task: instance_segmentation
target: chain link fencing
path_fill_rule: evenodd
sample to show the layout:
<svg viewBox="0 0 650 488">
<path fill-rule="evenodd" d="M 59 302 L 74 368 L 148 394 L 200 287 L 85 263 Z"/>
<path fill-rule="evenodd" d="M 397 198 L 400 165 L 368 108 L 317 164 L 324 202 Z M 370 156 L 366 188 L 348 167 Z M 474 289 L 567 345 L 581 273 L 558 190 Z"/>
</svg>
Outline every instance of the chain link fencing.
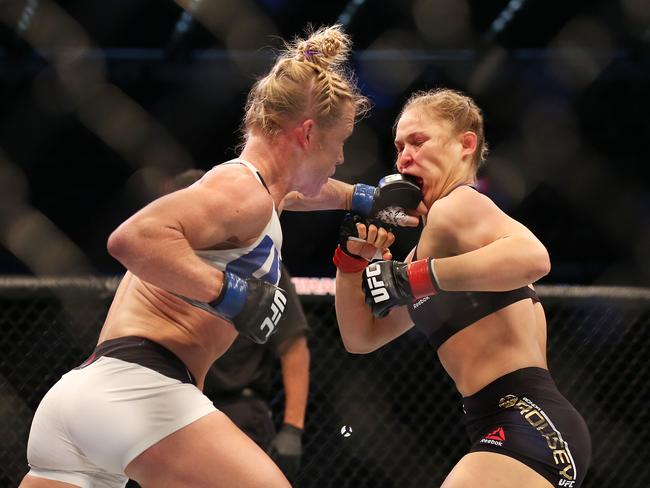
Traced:
<svg viewBox="0 0 650 488">
<path fill-rule="evenodd" d="M 302 469 L 296 485 L 301 488 L 417 488 L 439 486 L 454 464 L 467 452 L 469 444 L 463 429 L 461 398 L 421 333 L 412 330 L 375 353 L 354 356 L 344 351 L 337 328 L 332 296 L 301 295 L 305 311 L 310 322 L 311 380 Z M 538 291 L 548 314 L 548 364 L 560 390 L 584 416 L 592 434 L 593 460 L 584 488 L 601 488 L 618 486 L 650 488 L 650 433 L 647 402 L 650 397 L 650 289 L 539 286 Z M 79 364 L 93 348 L 118 280 L 93 278 L 61 279 L 3 278 L 0 282 L 0 453 L 0 487 L 15 487 L 27 470 L 25 455 L 31 417 L 41 398 L 63 373 Z M 281 412 L 282 393 L 271 399 L 276 411 Z M 315 292 L 325 293 L 329 286 L 320 286 Z"/>
</svg>

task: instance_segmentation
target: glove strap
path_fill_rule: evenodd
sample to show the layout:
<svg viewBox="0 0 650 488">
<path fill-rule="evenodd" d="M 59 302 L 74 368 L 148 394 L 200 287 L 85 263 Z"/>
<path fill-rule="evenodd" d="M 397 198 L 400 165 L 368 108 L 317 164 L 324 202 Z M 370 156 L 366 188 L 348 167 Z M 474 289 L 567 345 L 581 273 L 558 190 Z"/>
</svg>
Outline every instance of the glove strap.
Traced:
<svg viewBox="0 0 650 488">
<path fill-rule="evenodd" d="M 427 258 L 410 263 L 408 267 L 408 277 L 413 297 L 416 299 L 437 294 L 440 290 L 438 283 L 432 268 L 433 266 L 433 262 L 432 258 Z"/>
<path fill-rule="evenodd" d="M 376 187 L 364 184 L 354 184 L 351 202 L 351 212 L 365 216 L 370 216 L 375 197 L 375 193 Z"/>
<path fill-rule="evenodd" d="M 368 265 L 368 261 L 361 257 L 353 256 L 344 252 L 339 244 L 333 255 L 333 263 L 342 273 L 357 273 L 362 271 Z"/>
<path fill-rule="evenodd" d="M 294 435 L 298 437 L 301 437 L 303 433 L 303 429 L 300 428 L 288 423 L 284 422 L 280 430 Z"/>
<path fill-rule="evenodd" d="M 223 283 L 221 291 L 218 297 L 208 304 L 218 314 L 228 319 L 232 319 L 238 315 L 244 307 L 246 301 L 248 288 L 246 281 L 240 277 L 232 273 L 224 271 Z"/>
</svg>

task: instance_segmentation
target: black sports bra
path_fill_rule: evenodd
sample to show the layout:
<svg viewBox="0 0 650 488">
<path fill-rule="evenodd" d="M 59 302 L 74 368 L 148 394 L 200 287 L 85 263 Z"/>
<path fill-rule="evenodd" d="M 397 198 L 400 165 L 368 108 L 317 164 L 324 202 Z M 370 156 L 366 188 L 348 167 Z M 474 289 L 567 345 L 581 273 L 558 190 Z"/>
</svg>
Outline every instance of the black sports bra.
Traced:
<svg viewBox="0 0 650 488">
<path fill-rule="evenodd" d="M 427 337 L 430 344 L 437 350 L 445 341 L 460 331 L 484 317 L 520 300 L 530 298 L 535 302 L 539 301 L 536 291 L 527 286 L 516 289 L 505 292 L 461 292 L 441 291 L 435 295 L 421 298 L 408 306 L 409 313 L 417 329 L 423 332 Z"/>
<path fill-rule="evenodd" d="M 463 292 L 441 291 L 436 295 L 424 297 L 408 305 L 408 310 L 416 328 L 426 335 L 430 344 L 437 350 L 443 343 L 458 332 L 471 325 L 484 317 L 520 300 L 530 298 L 535 302 L 539 302 L 539 298 L 534 290 L 527 285 L 517 289 L 505 292 Z M 466 185 L 475 189 L 474 185 Z M 417 253 L 417 248 L 413 260 Z"/>
</svg>

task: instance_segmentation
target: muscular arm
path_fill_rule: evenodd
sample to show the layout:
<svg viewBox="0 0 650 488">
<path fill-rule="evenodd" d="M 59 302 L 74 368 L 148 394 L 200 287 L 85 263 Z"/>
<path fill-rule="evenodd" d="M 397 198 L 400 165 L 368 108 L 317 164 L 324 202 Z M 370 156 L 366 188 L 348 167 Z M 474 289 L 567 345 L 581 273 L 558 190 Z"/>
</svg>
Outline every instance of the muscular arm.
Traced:
<svg viewBox="0 0 650 488">
<path fill-rule="evenodd" d="M 353 203 L 353 199 L 358 199 L 356 205 L 360 205 L 354 212 L 361 211 L 362 205 L 359 204 L 365 200 L 360 196 L 364 193 L 355 193 L 355 186 L 336 180 L 330 178 L 327 184 L 323 186 L 318 196 L 311 198 L 304 195 L 296 191 L 290 192 L 283 200 L 280 206 L 282 210 L 299 211 L 326 210 L 350 210 L 354 207 Z M 420 202 L 416 209 L 408 209 L 405 211 L 406 215 L 402 214 L 397 225 L 405 227 L 417 227 L 420 222 L 420 217 L 426 214 L 426 208 L 424 203 Z M 383 202 L 388 206 L 396 204 L 389 199 Z M 365 218 L 370 216 L 362 212 L 361 213 Z"/>
<path fill-rule="evenodd" d="M 507 291 L 531 284 L 543 277 L 550 271 L 550 266 L 547 252 L 532 238 L 524 234 L 511 234 L 501 237 L 492 243 L 474 251 L 458 256 L 454 256 L 435 260 L 434 267 L 441 289 L 449 291 Z"/>
<path fill-rule="evenodd" d="M 435 257 L 434 269 L 441 289 L 449 291 L 508 291 L 533 283 L 548 273 L 550 269 L 550 262 L 547 250 L 530 230 L 504 213 L 487 197 L 469 188 L 461 188 L 433 205 L 418 248 L 418 259 L 428 256 Z"/>
<path fill-rule="evenodd" d="M 109 252 L 136 276 L 160 288 L 201 301 L 209 302 L 218 296 L 223 282 L 223 273 L 205 263 L 195 254 L 194 249 L 209 249 L 229 241 L 245 242 L 259 234 L 268 220 L 272 211 L 272 203 L 268 194 L 251 174 L 238 167 L 216 168 L 207 174 L 201 183 L 162 197 L 149 204 L 120 225 L 110 236 L 107 245 Z"/>
<path fill-rule="evenodd" d="M 307 197 L 296 191 L 290 192 L 283 200 L 281 206 L 282 210 L 295 211 L 326 210 L 349 210 L 351 207 L 351 202 L 353 185 L 337 180 L 330 178 L 327 183 L 323 186 L 318 196 L 314 197 Z"/>
<path fill-rule="evenodd" d="M 285 400 L 284 423 L 290 424 L 301 429 L 304 428 L 305 415 L 307 403 L 309 386 L 309 377 L 310 355 L 306 338 L 303 334 L 301 337 L 289 339 L 281 344 L 280 363 L 281 361 L 282 378 L 285 394 Z"/>
</svg>

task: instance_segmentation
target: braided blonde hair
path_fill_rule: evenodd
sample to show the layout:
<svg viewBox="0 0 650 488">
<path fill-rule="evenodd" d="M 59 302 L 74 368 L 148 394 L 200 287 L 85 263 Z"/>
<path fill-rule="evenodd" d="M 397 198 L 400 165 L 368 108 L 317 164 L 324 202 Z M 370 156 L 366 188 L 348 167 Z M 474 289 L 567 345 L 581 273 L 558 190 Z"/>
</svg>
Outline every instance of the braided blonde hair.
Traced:
<svg viewBox="0 0 650 488">
<path fill-rule="evenodd" d="M 268 74 L 257 81 L 249 93 L 246 105 L 244 123 L 245 133 L 257 128 L 269 136 L 278 135 L 286 121 L 302 117 L 312 118 L 324 126 L 332 126 L 341 116 L 346 103 L 352 102 L 357 118 L 361 117 L 369 110 L 369 100 L 361 95 L 356 85 L 356 81 L 346 66 L 352 42 L 339 25 L 308 30 L 306 38 L 296 38 L 291 43 L 286 43 L 275 64 Z"/>
<path fill-rule="evenodd" d="M 411 95 L 405 104 L 397 120 L 410 108 L 422 108 L 424 112 L 430 116 L 436 116 L 448 121 L 457 134 L 467 131 L 473 131 L 477 136 L 477 149 L 473 156 L 472 162 L 475 170 L 485 163 L 488 153 L 488 146 L 485 137 L 483 117 L 482 112 L 472 98 L 458 91 L 444 88 L 439 88 L 426 91 L 419 91 Z"/>
</svg>

